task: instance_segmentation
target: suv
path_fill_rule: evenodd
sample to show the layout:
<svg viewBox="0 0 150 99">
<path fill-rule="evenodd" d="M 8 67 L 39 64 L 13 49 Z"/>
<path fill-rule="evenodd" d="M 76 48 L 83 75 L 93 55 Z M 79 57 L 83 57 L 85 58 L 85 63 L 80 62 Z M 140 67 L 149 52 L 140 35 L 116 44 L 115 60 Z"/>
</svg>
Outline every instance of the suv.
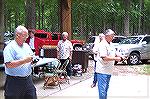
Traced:
<svg viewBox="0 0 150 99">
<path fill-rule="evenodd" d="M 100 42 L 99 36 L 91 36 L 88 40 L 86 44 L 83 46 L 83 50 L 87 50 L 90 55 L 93 55 L 93 49 L 94 45 L 96 42 Z M 119 44 L 119 42 L 120 42 L 127 37 L 123 36 L 115 36 L 112 42 L 114 44 L 112 45 L 116 45 L 115 46 Z"/>
<path fill-rule="evenodd" d="M 135 65 L 141 63 L 139 62 L 146 63 L 149 59 L 150 61 L 150 35 L 139 35 L 137 36 L 130 36 L 125 39 L 118 44 L 120 45 L 115 46 L 117 52 L 121 55 L 129 57 L 127 59 L 127 64 Z"/>
</svg>

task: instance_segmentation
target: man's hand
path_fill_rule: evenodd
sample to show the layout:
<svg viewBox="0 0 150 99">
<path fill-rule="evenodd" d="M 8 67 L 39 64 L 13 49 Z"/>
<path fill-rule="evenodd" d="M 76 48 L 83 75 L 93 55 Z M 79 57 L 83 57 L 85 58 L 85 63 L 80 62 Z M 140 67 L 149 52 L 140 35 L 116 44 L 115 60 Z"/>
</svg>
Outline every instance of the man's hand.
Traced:
<svg viewBox="0 0 150 99">
<path fill-rule="evenodd" d="M 32 62 L 33 57 L 32 56 L 28 56 L 24 58 L 24 63 L 27 63 Z"/>
<path fill-rule="evenodd" d="M 120 61 L 123 59 L 120 57 L 115 57 L 115 61 L 121 62 Z"/>
</svg>

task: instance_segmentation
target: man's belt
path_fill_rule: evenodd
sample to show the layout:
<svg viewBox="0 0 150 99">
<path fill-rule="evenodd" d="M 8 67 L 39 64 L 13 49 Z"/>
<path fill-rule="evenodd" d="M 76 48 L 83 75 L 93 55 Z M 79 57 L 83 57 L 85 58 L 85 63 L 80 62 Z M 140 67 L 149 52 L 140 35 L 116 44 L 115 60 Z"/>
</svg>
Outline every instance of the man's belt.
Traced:
<svg viewBox="0 0 150 99">
<path fill-rule="evenodd" d="M 26 78 L 30 77 L 30 75 L 22 77 L 20 76 L 15 76 L 7 75 L 7 77 L 13 78 L 24 79 L 28 79 Z"/>
</svg>

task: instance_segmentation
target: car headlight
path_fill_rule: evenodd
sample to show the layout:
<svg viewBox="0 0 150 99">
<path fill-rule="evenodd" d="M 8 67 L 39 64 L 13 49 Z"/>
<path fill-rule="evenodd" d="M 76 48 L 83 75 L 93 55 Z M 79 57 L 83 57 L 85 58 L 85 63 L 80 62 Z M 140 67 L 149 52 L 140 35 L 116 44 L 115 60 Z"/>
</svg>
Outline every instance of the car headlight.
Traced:
<svg viewBox="0 0 150 99">
<path fill-rule="evenodd" d="M 124 49 L 120 48 L 122 49 L 116 49 L 116 54 L 119 56 L 124 56 L 125 55 L 126 56 L 129 51 L 128 49 Z"/>
</svg>

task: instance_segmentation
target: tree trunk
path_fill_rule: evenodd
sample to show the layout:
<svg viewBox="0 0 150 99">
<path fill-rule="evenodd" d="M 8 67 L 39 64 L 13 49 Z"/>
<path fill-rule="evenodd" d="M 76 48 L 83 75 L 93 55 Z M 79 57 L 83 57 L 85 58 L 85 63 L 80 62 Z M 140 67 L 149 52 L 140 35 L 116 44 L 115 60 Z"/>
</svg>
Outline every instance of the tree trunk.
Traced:
<svg viewBox="0 0 150 99">
<path fill-rule="evenodd" d="M 41 10 L 40 12 L 41 9 L 40 4 L 40 0 L 37 1 L 38 5 L 37 3 L 38 7 L 38 18 L 37 16 L 38 27 L 40 30 L 40 22 L 41 24 L 40 19 L 40 14 Z"/>
<path fill-rule="evenodd" d="M 124 22 L 124 32 L 125 36 L 126 36 L 130 35 L 129 30 L 129 18 L 130 20 L 129 14 L 130 4 L 130 0 L 123 0 L 124 2 L 125 9 Z"/>
<path fill-rule="evenodd" d="M 42 0 L 42 30 L 44 27 L 44 0 Z"/>
<path fill-rule="evenodd" d="M 26 20 L 25 25 L 28 29 L 29 28 L 35 29 L 36 27 L 36 9 L 35 11 L 36 7 L 36 0 L 28 0 L 24 1 L 26 2 Z"/>
<path fill-rule="evenodd" d="M 0 49 L 3 49 L 4 47 L 4 1 L 2 0 L 0 0 Z"/>
<path fill-rule="evenodd" d="M 144 29 L 145 31 L 144 22 L 144 18 L 145 20 L 144 16 L 141 16 L 141 33 L 145 33 L 145 32 Z M 141 12 L 143 12 L 144 8 L 144 0 L 141 0 Z"/>
<path fill-rule="evenodd" d="M 71 0 L 62 0 L 58 1 L 61 3 L 59 3 L 60 9 L 60 29 L 61 33 L 65 31 L 68 32 L 69 36 L 69 39 L 71 39 L 72 28 L 71 27 Z"/>
<path fill-rule="evenodd" d="M 138 34 L 141 34 L 142 33 L 141 24 L 142 23 L 141 20 L 142 19 L 140 14 L 138 22 Z M 142 5 L 144 4 L 144 0 L 140 0 L 140 8 L 139 9 L 140 13 L 141 13 L 143 9 Z"/>
</svg>

